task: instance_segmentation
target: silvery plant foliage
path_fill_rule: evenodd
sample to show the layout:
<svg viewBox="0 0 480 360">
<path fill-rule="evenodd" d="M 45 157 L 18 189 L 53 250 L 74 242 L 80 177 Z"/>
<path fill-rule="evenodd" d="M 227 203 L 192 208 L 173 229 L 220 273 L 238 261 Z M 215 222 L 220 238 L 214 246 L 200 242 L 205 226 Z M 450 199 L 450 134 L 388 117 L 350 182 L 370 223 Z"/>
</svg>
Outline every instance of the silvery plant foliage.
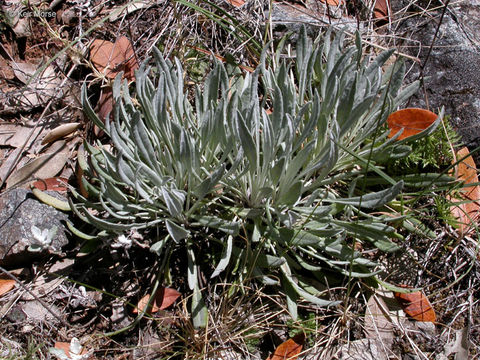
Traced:
<svg viewBox="0 0 480 360">
<path fill-rule="evenodd" d="M 418 89 L 417 82 L 402 89 L 405 66 L 400 59 L 385 67 L 394 50 L 382 52 L 374 58 L 364 56 L 359 35 L 352 46 L 344 46 L 344 35 L 329 32 L 312 42 L 303 29 L 296 44 L 296 57 L 286 57 L 279 51 L 271 56 L 264 50 L 258 67 L 251 73 L 229 74 L 222 63 L 217 62 L 203 83 L 193 91 L 187 92 L 184 82 L 184 71 L 178 59 L 167 60 L 154 48 L 154 66 L 143 64 L 137 72 L 134 91 L 118 76 L 113 85 L 114 102 L 113 121 L 103 124 L 91 108 L 84 87 L 83 102 L 85 113 L 109 136 L 109 143 L 85 144 L 85 159 L 80 159 L 87 177 L 83 182 L 89 194 L 88 199 L 75 192 L 71 205 L 78 216 L 102 230 L 102 234 L 120 235 L 129 231 L 153 228 L 161 237 L 150 246 L 161 258 L 167 258 L 174 249 L 183 248 L 188 262 L 187 273 L 189 287 L 192 291 L 192 316 L 196 326 L 203 326 L 208 315 L 198 279 L 203 251 L 217 249 L 210 277 L 234 276 L 237 282 L 255 279 L 269 286 L 280 286 L 285 293 L 291 314 L 295 317 L 298 298 L 323 306 L 332 306 L 337 304 L 306 280 L 306 276 L 321 280 L 328 273 L 351 277 L 373 277 L 382 268 L 355 249 L 356 244 L 386 252 L 396 251 L 402 238 L 391 224 L 396 218 L 374 214 L 373 209 L 380 209 L 397 197 L 404 187 L 404 182 L 390 177 L 381 169 L 384 162 L 408 155 L 410 148 L 405 141 L 387 137 L 385 123 L 388 115 Z M 370 186 L 369 176 L 382 179 L 382 184 Z M 436 124 L 413 138 L 429 135 Z"/>
</svg>

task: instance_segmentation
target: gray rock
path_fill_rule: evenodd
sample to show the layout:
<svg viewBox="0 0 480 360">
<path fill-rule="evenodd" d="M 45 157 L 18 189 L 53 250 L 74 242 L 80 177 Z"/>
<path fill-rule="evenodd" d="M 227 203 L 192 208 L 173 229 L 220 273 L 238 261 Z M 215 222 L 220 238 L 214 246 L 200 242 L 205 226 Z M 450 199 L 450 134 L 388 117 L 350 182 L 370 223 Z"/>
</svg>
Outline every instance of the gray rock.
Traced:
<svg viewBox="0 0 480 360">
<path fill-rule="evenodd" d="M 27 263 L 33 259 L 37 254 L 54 253 L 59 252 L 68 242 L 62 222 L 67 219 L 67 215 L 59 211 L 48 205 L 39 202 L 29 191 L 22 189 L 16 189 L 6 192 L 0 195 L 0 265 L 10 267 Z M 39 232 L 48 237 L 47 232 L 55 227 L 58 228 L 54 236 L 46 243 L 42 244 Z M 29 247 L 39 250 L 37 252 L 27 251 Z"/>
</svg>

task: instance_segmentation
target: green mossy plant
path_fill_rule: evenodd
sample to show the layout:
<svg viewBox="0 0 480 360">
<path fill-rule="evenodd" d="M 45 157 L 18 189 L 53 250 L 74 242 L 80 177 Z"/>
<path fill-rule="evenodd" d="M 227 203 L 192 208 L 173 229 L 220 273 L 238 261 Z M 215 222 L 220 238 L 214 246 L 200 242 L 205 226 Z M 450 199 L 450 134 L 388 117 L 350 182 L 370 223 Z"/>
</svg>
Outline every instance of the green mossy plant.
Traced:
<svg viewBox="0 0 480 360">
<path fill-rule="evenodd" d="M 221 249 L 208 275 L 211 279 L 228 272 L 238 282 L 257 280 L 267 285 L 281 287 L 286 295 L 290 313 L 295 319 L 297 299 L 302 298 L 322 306 L 332 306 L 339 302 L 324 298 L 326 293 L 304 280 L 306 275 L 321 279 L 325 273 L 356 278 L 374 277 L 382 268 L 355 249 L 355 243 L 389 252 L 397 250 L 402 238 L 391 224 L 403 219 L 373 214 L 372 209 L 381 209 L 401 194 L 405 183 L 402 179 L 395 180 L 384 172 L 382 165 L 411 153 L 408 141 L 429 135 L 440 121 L 414 137 L 400 141 L 388 138 L 383 126 L 389 114 L 413 94 L 418 87 L 417 83 L 401 89 L 405 68 L 401 59 L 382 71 L 393 50 L 383 52 L 374 59 L 363 56 L 360 37 L 357 33 L 355 46 L 345 47 L 343 34 L 328 33 L 311 42 L 303 28 L 297 44 L 295 60 L 284 60 L 278 51 L 267 68 L 267 49 L 263 52 L 258 69 L 241 77 L 230 78 L 223 64 L 217 62 L 203 84 L 196 89 L 193 104 L 183 84 L 183 71 L 179 60 L 168 61 L 156 50 L 154 70 L 143 64 L 137 73 L 135 95 L 130 94 L 128 84 L 117 77 L 113 86 L 114 105 L 113 122 L 101 123 L 88 101 L 85 87 L 83 93 L 84 112 L 111 138 L 112 147 L 99 143 L 85 145 L 88 161 L 80 161 L 89 180 L 83 182 L 90 195 L 88 199 L 75 192 L 76 203 L 70 200 L 71 207 L 80 218 L 102 230 L 104 234 L 119 234 L 132 229 L 156 228 L 163 237 L 150 248 L 165 261 L 175 249 L 185 249 L 188 284 L 193 292 L 191 310 L 195 327 L 206 326 L 207 313 L 199 282 L 199 268 L 205 249 Z M 371 184 L 367 181 L 372 175 L 384 182 Z"/>
</svg>

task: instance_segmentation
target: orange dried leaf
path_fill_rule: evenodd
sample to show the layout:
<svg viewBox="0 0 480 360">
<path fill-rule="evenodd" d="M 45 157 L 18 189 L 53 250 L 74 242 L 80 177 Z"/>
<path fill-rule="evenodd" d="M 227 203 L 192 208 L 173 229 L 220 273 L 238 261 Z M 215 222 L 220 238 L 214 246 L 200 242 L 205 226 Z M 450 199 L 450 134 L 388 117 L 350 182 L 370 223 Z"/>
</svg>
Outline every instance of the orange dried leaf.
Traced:
<svg viewBox="0 0 480 360">
<path fill-rule="evenodd" d="M 69 342 L 55 342 L 54 348 L 64 351 L 66 356 L 69 358 L 71 358 L 70 349 L 71 343 Z M 83 348 L 80 353 L 80 355 L 85 355 L 87 352 L 88 351 L 84 348 Z"/>
<path fill-rule="evenodd" d="M 407 109 L 400 110 L 393 113 L 388 117 L 387 122 L 389 129 L 391 130 L 387 137 L 391 138 L 392 137 L 403 128 L 404 130 L 402 134 L 398 137 L 398 141 L 419 133 L 429 127 L 437 119 L 437 115 L 430 111 L 418 108 L 405 108 Z"/>
<path fill-rule="evenodd" d="M 69 357 L 70 357 L 69 348 L 70 350 L 70 343 L 68 342 L 55 342 L 54 348 L 62 350 L 64 351 L 66 356 Z"/>
<path fill-rule="evenodd" d="M 455 168 L 455 177 L 464 183 L 464 187 L 460 189 L 460 194 L 463 199 L 456 200 L 450 199 L 454 202 L 459 202 L 459 204 L 451 206 L 451 211 L 454 217 L 458 220 L 460 231 L 465 233 L 472 229 L 474 224 L 480 218 L 480 189 L 478 185 L 467 185 L 479 182 L 476 166 L 472 157 L 469 153 L 468 148 L 464 147 L 458 151 L 456 155 L 457 159 L 465 158 L 459 162 Z"/>
<path fill-rule="evenodd" d="M 416 291 L 418 292 L 406 293 L 395 292 L 394 295 L 397 300 L 402 307 L 405 313 L 409 316 L 418 321 L 427 322 L 436 322 L 436 316 L 434 311 L 427 297 L 423 293 L 422 291 Z"/>
<path fill-rule="evenodd" d="M 374 10 L 374 18 L 377 19 L 388 19 L 390 12 L 389 0 L 377 0 L 375 1 Z"/>
<path fill-rule="evenodd" d="M 15 280 L 9 279 L 1 279 L 0 277 L 0 296 L 4 295 L 6 293 L 12 289 L 13 289 L 15 284 Z"/>
<path fill-rule="evenodd" d="M 145 312 L 149 314 L 154 313 L 167 308 L 173 304 L 181 294 L 177 291 L 170 288 L 163 287 L 158 289 L 155 296 L 149 309 Z M 145 309 L 146 306 L 151 295 L 146 295 L 141 298 L 136 307 L 133 311 L 133 313 L 138 313 L 138 309 Z"/>
<path fill-rule="evenodd" d="M 305 335 L 303 332 L 284 342 L 277 347 L 273 355 L 268 358 L 268 360 L 284 360 L 288 359 L 292 360 L 296 359 L 302 350 L 305 339 Z"/>
<path fill-rule="evenodd" d="M 42 191 L 49 191 L 66 192 L 67 190 L 66 184 L 68 183 L 68 179 L 60 177 L 53 177 L 51 178 L 43 179 L 32 182 L 32 186 Z"/>
<path fill-rule="evenodd" d="M 342 4 L 343 4 L 343 0 L 321 0 L 321 2 L 325 3 L 331 6 L 338 6 Z"/>
<path fill-rule="evenodd" d="M 227 2 L 234 6 L 239 7 L 245 4 L 245 1 L 243 0 L 227 0 Z"/>
<path fill-rule="evenodd" d="M 138 68 L 138 64 L 136 59 L 134 50 L 128 38 L 121 36 L 113 44 L 112 42 L 98 39 L 94 40 L 90 47 L 90 58 L 95 67 L 107 77 L 113 79 L 119 72 L 124 71 L 124 77 L 129 80 L 134 80 L 134 70 Z"/>
</svg>

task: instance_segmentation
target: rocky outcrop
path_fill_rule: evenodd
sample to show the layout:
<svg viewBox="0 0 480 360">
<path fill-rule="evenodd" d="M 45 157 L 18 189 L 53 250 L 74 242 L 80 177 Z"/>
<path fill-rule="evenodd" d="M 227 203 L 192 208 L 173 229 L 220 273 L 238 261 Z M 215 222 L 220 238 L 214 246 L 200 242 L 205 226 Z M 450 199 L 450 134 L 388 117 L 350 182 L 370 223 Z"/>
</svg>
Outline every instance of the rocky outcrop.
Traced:
<svg viewBox="0 0 480 360">
<path fill-rule="evenodd" d="M 417 15 L 401 21 L 399 26 L 396 30 L 396 35 L 407 39 L 404 44 L 408 46 L 408 53 L 419 57 L 421 63 L 414 66 L 413 71 L 409 75 L 410 79 L 420 78 L 423 66 L 424 92 L 420 92 L 412 101 L 411 105 L 425 107 L 427 98 L 431 111 L 445 107 L 445 114 L 450 116 L 450 120 L 461 136 L 465 144 L 472 150 L 480 145 L 480 0 L 473 0 L 468 2 L 451 2 L 441 19 L 443 8 L 428 11 L 421 14 L 421 9 L 410 4 L 409 13 Z M 480 157 L 478 153 L 476 157 L 478 165 Z M 439 6 L 436 2 L 430 6 Z M 438 26 L 438 34 L 434 37 Z"/>
</svg>

